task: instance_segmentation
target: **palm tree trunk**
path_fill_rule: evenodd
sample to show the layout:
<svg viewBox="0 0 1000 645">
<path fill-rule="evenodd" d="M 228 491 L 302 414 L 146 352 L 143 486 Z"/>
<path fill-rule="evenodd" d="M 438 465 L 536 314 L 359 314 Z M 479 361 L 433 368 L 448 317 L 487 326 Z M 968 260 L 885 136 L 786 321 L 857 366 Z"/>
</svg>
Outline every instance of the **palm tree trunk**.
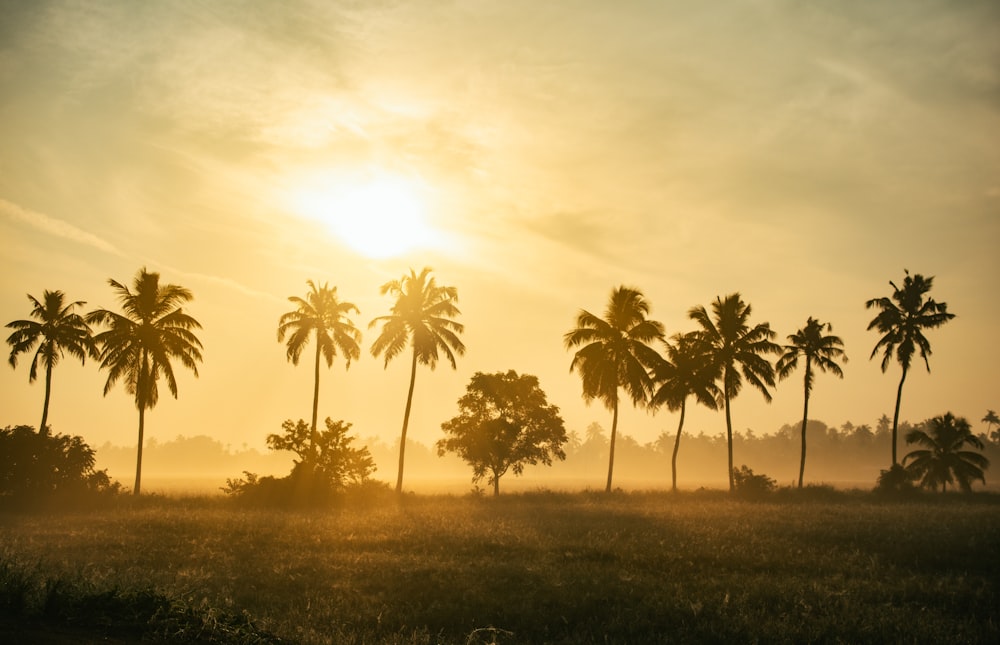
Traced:
<svg viewBox="0 0 1000 645">
<path fill-rule="evenodd" d="M 733 471 L 733 449 L 732 428 L 730 408 L 730 401 L 729 392 L 724 393 L 725 410 L 727 429 L 728 457 L 728 466 L 729 488 L 730 493 L 735 492 L 735 485 Z"/>
<path fill-rule="evenodd" d="M 897 432 L 901 399 L 901 395 L 903 387 L 907 374 L 907 367 L 903 366 L 901 378 L 898 387 L 892 429 L 892 466 L 897 465 Z"/>
<path fill-rule="evenodd" d="M 417 357 L 416 348 L 414 348 L 411 369 L 411 375 L 402 428 L 399 452 L 398 475 L 397 474 L 396 492 L 401 494 L 404 466 L 404 459 L 408 422 L 410 414 L 415 382 L 415 378 L 417 363 Z"/>
<path fill-rule="evenodd" d="M 606 487 L 606 492 L 610 493 L 612 489 L 613 470 L 614 464 L 616 438 L 619 409 L 617 391 L 616 389 L 613 402 L 613 418 L 610 439 L 609 466 Z"/>
<path fill-rule="evenodd" d="M 140 496 L 142 458 L 144 438 L 144 404 L 139 407 L 139 416 L 138 439 L 137 451 L 136 472 L 133 493 L 134 496 Z"/>
<path fill-rule="evenodd" d="M 39 436 L 47 436 L 49 435 L 47 424 L 48 411 L 50 400 L 51 385 L 52 367 L 50 362 L 46 369 L 45 392 L 41 422 L 39 429 Z"/>
<path fill-rule="evenodd" d="M 677 492 L 677 473 L 676 464 L 680 440 L 685 417 L 686 401 L 686 397 L 682 402 L 680 413 L 680 418 L 673 449 L 671 465 L 672 473 L 672 492 Z"/>
<path fill-rule="evenodd" d="M 805 393 L 803 419 L 801 429 L 801 449 L 800 466 L 798 484 L 798 488 L 802 489 L 803 485 L 804 471 L 806 456 L 807 422 L 808 416 L 809 391 L 807 387 Z"/>
<path fill-rule="evenodd" d="M 133 496 L 139 496 L 141 487 L 141 473 L 142 457 L 144 438 L 144 416 L 146 396 L 147 357 L 146 349 L 142 350 L 139 374 L 137 377 L 137 387 L 136 394 L 139 411 L 139 418 L 137 450 L 136 473 L 133 491 Z"/>
<path fill-rule="evenodd" d="M 310 438 L 309 453 L 311 461 L 315 464 L 315 448 L 317 431 L 318 415 L 318 407 L 320 368 L 321 349 L 317 332 L 317 337 L 316 342 L 317 346 L 316 351 L 314 373 L 314 393 L 312 411 L 312 418 Z"/>
</svg>

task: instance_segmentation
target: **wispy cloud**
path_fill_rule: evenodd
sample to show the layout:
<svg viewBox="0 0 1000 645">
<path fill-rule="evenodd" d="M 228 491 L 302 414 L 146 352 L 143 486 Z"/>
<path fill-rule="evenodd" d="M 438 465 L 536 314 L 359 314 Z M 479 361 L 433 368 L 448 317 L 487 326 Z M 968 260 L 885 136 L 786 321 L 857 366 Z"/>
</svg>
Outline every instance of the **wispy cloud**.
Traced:
<svg viewBox="0 0 1000 645">
<path fill-rule="evenodd" d="M 152 261 L 151 264 L 158 266 L 181 278 L 213 284 L 251 297 L 271 302 L 280 303 L 284 303 L 286 300 L 269 293 L 254 289 L 230 278 L 201 273 L 184 271 L 171 266 Z"/>
<path fill-rule="evenodd" d="M 29 226 L 48 235 L 65 239 L 94 248 L 103 252 L 120 257 L 125 257 L 125 254 L 113 245 L 100 237 L 59 219 L 34 211 L 22 207 L 6 200 L 0 198 L 0 213 L 16 222 Z"/>
</svg>

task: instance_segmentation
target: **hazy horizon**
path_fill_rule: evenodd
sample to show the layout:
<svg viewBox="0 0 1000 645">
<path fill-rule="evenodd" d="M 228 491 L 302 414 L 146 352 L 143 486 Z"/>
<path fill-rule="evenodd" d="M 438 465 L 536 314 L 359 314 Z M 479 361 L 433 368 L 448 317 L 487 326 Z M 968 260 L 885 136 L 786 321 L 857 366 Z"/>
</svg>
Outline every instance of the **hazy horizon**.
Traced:
<svg viewBox="0 0 1000 645">
<path fill-rule="evenodd" d="M 0 234 L 6 242 L 0 275 L 0 323 L 29 317 L 29 295 L 57 289 L 93 308 L 118 309 L 107 279 L 128 283 L 143 265 L 195 294 L 185 310 L 202 323 L 205 351 L 199 379 L 178 367 L 179 400 L 166 394 L 146 416 L 146 438 L 201 435 L 256 448 L 288 418 L 310 418 L 312 366 L 287 363 L 276 322 L 311 280 L 332 285 L 360 309 L 363 356 L 345 372 L 343 356 L 321 371 L 320 416 L 353 422 L 355 436 L 398 440 L 409 373 L 405 357 L 387 366 L 367 352 L 377 333 L 366 326 L 392 306 L 378 286 L 429 265 L 440 284 L 457 286 L 467 352 L 457 366 L 418 370 L 409 437 L 433 445 L 475 371 L 532 373 L 571 429 L 611 425 L 611 414 L 597 403 L 586 406 L 562 340 L 581 308 L 600 314 L 614 286 L 640 288 L 669 334 L 695 329 L 687 310 L 738 290 L 782 343 L 811 316 L 832 324 L 849 357 L 843 381 L 820 373 L 810 400 L 810 419 L 872 425 L 893 408 L 900 371 L 894 362 L 885 375 L 869 354 L 877 340 L 864 301 L 889 294 L 906 270 L 935 278 L 932 295 L 957 317 L 929 334 L 931 374 L 916 360 L 903 390 L 901 419 L 916 423 L 951 410 L 983 432 L 982 416 L 1000 405 L 996 376 L 1000 345 L 992 340 L 1000 304 L 1000 5 L 989 2 L 794 3 L 778 0 L 712 5 L 671 2 L 614 6 L 603 3 L 282 3 L 0 2 Z M 82 435 L 90 445 L 135 445 L 138 413 L 121 386 L 102 398 L 106 374 L 67 357 L 54 371 L 49 421 L 55 432 Z M 802 418 L 802 372 L 774 388 L 772 405 L 746 386 L 732 404 L 734 430 L 764 433 Z M 39 424 L 45 383 L 28 384 L 29 355 L 0 371 L 2 425 Z M 677 414 L 622 408 L 619 431 L 644 444 L 676 429 Z M 684 430 L 714 435 L 725 432 L 724 415 L 691 405 Z"/>
</svg>

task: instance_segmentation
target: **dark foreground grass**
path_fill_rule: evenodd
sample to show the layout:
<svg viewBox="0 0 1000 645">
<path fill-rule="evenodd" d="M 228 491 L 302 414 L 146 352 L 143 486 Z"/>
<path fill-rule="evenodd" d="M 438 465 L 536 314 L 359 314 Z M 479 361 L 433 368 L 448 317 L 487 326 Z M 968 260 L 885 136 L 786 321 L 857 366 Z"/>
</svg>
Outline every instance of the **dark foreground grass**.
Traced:
<svg viewBox="0 0 1000 645">
<path fill-rule="evenodd" d="M 236 508 L 222 500 L 147 500 L 89 513 L 0 514 L 1 630 L 47 623 L 58 637 L 75 624 L 90 624 L 82 633 L 97 637 L 204 640 L 210 642 L 393 643 L 904 642 L 1000 643 L 1000 498 L 984 495 L 891 502 L 860 494 L 808 499 L 790 495 L 765 502 L 735 501 L 722 494 L 569 494 L 535 493 L 498 498 L 412 497 L 318 512 L 277 512 Z M 103 623 L 74 618 L 73 602 L 119 594 L 128 614 L 132 597 L 160 608 L 124 635 L 111 617 Z M 68 590 L 55 605 L 70 609 L 48 612 L 53 588 Z"/>
</svg>

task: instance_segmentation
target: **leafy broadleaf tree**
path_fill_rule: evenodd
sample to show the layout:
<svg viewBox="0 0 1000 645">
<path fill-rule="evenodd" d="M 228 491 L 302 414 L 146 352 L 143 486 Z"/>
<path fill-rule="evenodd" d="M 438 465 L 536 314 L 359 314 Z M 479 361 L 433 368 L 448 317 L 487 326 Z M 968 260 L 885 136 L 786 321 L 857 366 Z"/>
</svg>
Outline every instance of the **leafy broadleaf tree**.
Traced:
<svg viewBox="0 0 1000 645">
<path fill-rule="evenodd" d="M 837 360 L 848 361 L 843 349 L 843 340 L 836 336 L 823 334 L 832 330 L 832 326 L 809 317 L 803 328 L 788 336 L 789 344 L 784 346 L 784 352 L 777 362 L 775 369 L 780 380 L 787 378 L 798 365 L 800 356 L 805 359 L 804 372 L 804 406 L 801 430 L 801 450 L 798 489 L 803 487 L 804 470 L 806 458 L 806 433 L 809 401 L 814 381 L 814 367 L 824 372 L 828 371 L 839 377 L 843 378 L 843 372 Z"/>
<path fill-rule="evenodd" d="M 162 377 L 166 382 L 169 392 L 176 398 L 178 393 L 172 360 L 177 360 L 198 377 L 197 365 L 202 359 L 202 344 L 193 331 L 201 328 L 200 323 L 181 309 L 180 305 L 193 299 L 192 293 L 186 288 L 172 284 L 160 284 L 160 274 L 142 268 L 135 276 L 132 289 L 112 279 L 108 281 L 118 297 L 123 315 L 102 308 L 87 314 L 87 323 L 107 326 L 106 330 L 96 335 L 95 340 L 100 348 L 101 369 L 109 370 L 103 393 L 107 395 L 118 381 L 122 381 L 127 393 L 133 396 L 139 413 L 138 439 L 134 495 L 140 494 L 145 411 L 154 407 L 158 401 L 158 380 Z"/>
<path fill-rule="evenodd" d="M 662 323 L 647 318 L 650 307 L 643 294 L 637 289 L 622 286 L 613 290 L 602 318 L 582 309 L 577 316 L 577 327 L 563 336 L 566 350 L 582 346 L 575 354 L 569 371 L 578 370 L 582 381 L 584 399 L 588 403 L 595 399 L 601 400 L 612 413 L 612 422 L 606 491 L 611 492 L 619 410 L 618 388 L 624 388 L 634 405 L 647 402 L 653 388 L 653 380 L 649 373 L 663 358 L 649 343 L 665 338 Z"/>
<path fill-rule="evenodd" d="M 892 429 L 892 464 L 897 465 L 897 435 L 902 389 L 915 354 L 918 350 L 928 372 L 931 346 L 922 331 L 939 327 L 953 318 L 954 314 L 948 312 L 946 303 L 939 303 L 927 296 L 932 287 L 933 277 L 926 278 L 919 274 L 911 275 L 906 270 L 902 288 L 890 281 L 893 291 L 891 297 L 872 298 L 866 302 L 866 308 L 879 310 L 868 326 L 868 330 L 876 329 L 882 335 L 871 352 L 870 360 L 882 350 L 881 370 L 886 371 L 894 355 L 902 370 L 897 392 Z"/>
<path fill-rule="evenodd" d="M 412 269 L 400 279 L 387 282 L 380 289 L 382 295 L 391 295 L 396 298 L 389 315 L 377 317 L 370 322 L 369 329 L 382 323 L 381 332 L 370 349 L 373 356 L 384 355 L 385 365 L 409 347 L 412 351 L 410 379 L 401 432 L 396 492 L 402 491 L 406 438 L 418 363 L 435 369 L 440 354 L 444 354 L 453 369 L 457 369 L 455 354 L 464 355 L 465 347 L 458 335 L 464 331 L 464 326 L 453 319 L 461 313 L 456 304 L 459 296 L 455 287 L 438 285 L 428 266 L 418 274 Z"/>
<path fill-rule="evenodd" d="M 973 434 L 968 420 L 949 413 L 930 419 L 919 427 L 913 429 L 905 437 L 907 444 L 915 444 L 924 447 L 910 452 L 903 458 L 903 465 L 914 480 L 919 480 L 922 487 L 936 489 L 939 484 L 943 493 L 947 484 L 956 483 L 965 492 L 971 491 L 972 480 L 978 480 L 985 484 L 985 471 L 989 465 L 989 460 L 979 452 L 963 449 L 966 445 L 977 450 L 984 449 L 983 442 Z"/>
<path fill-rule="evenodd" d="M 358 309 L 353 303 L 339 301 L 336 286 L 331 288 L 326 283 L 318 288 L 312 280 L 308 280 L 309 291 L 304 299 L 293 295 L 287 299 L 298 307 L 282 315 L 278 323 L 277 338 L 280 343 L 288 336 L 286 358 L 297 366 L 301 355 L 311 336 L 315 336 L 314 385 L 311 426 L 311 433 L 317 433 L 320 368 L 321 356 L 330 368 L 339 348 L 345 359 L 345 368 L 349 368 L 352 360 L 357 360 L 360 356 L 361 333 L 347 316 L 352 312 L 359 313 Z"/>
<path fill-rule="evenodd" d="M 82 307 L 86 302 L 78 301 L 67 303 L 63 292 L 45 290 L 41 302 L 29 293 L 28 298 L 33 305 L 30 315 L 32 320 L 15 320 L 5 326 L 14 330 L 6 340 L 11 349 L 9 360 L 10 367 L 16 367 L 19 354 L 29 352 L 37 345 L 29 370 L 29 382 L 35 382 L 39 363 L 45 370 L 45 392 L 39 434 L 48 435 L 48 414 L 51 394 L 52 370 L 67 353 L 80 359 L 83 364 L 87 356 L 97 358 L 97 352 L 90 327 L 82 316 L 72 311 L 77 307 Z"/>
<path fill-rule="evenodd" d="M 493 486 L 494 496 L 499 495 L 499 480 L 508 470 L 519 476 L 526 465 L 544 464 L 551 465 L 553 457 L 563 460 L 566 456 L 562 446 L 567 440 L 567 435 L 557 407 L 548 403 L 536 377 L 531 375 L 519 375 L 513 370 L 491 374 L 475 373 L 467 387 L 467 392 L 458 401 L 460 414 L 441 425 L 447 438 L 437 441 L 437 453 L 442 456 L 447 452 L 454 452 L 473 467 L 473 483 L 478 482 L 488 475 L 488 484 Z"/>
<path fill-rule="evenodd" d="M 709 346 L 709 354 L 719 370 L 721 378 L 727 430 L 729 487 L 731 492 L 735 491 L 733 468 L 733 446 L 731 412 L 731 399 L 737 396 L 742 389 L 743 378 L 761 392 L 768 403 L 773 399 L 767 388 L 775 384 L 774 367 L 763 355 L 781 352 L 781 348 L 771 340 L 776 336 L 767 322 L 750 327 L 749 321 L 752 311 L 751 306 L 743 301 L 739 293 L 732 293 L 724 299 L 718 296 L 712 304 L 712 315 L 702 306 L 693 307 L 689 312 L 689 316 L 700 325 L 699 335 Z"/>
<path fill-rule="evenodd" d="M 676 334 L 666 343 L 664 360 L 656 365 L 653 372 L 656 387 L 649 404 L 654 408 L 665 405 L 671 411 L 680 411 L 680 416 L 673 446 L 671 463 L 672 491 L 677 491 L 677 460 L 688 398 L 694 396 L 696 401 L 713 410 L 717 410 L 723 395 L 716 383 L 719 368 L 712 362 L 708 346 L 696 331 L 683 334 Z"/>
</svg>

